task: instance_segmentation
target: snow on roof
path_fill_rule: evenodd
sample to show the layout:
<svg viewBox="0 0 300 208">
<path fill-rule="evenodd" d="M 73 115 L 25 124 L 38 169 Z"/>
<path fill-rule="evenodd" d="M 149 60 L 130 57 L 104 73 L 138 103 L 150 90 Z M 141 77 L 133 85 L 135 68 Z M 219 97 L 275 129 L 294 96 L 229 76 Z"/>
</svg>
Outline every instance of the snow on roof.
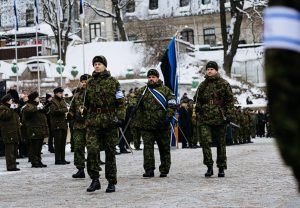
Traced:
<svg viewBox="0 0 300 208">
<path fill-rule="evenodd" d="M 38 33 L 47 35 L 48 36 L 54 36 L 54 34 L 50 26 L 51 25 L 49 25 L 45 23 L 40 23 L 39 26 Z M 16 34 L 18 35 L 21 34 L 27 34 L 36 33 L 36 26 L 31 26 L 33 27 L 19 27 L 19 29 Z M 13 29 L 8 31 L 7 31 L 1 35 L 14 35 L 15 33 L 15 29 Z"/>
</svg>

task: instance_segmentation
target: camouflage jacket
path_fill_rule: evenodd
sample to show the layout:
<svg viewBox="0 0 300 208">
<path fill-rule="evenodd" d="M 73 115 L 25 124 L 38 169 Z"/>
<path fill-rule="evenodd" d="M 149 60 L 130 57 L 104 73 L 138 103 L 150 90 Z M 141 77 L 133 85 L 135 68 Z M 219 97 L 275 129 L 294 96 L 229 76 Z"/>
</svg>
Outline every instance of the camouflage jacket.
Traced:
<svg viewBox="0 0 300 208">
<path fill-rule="evenodd" d="M 21 135 L 20 128 L 20 119 L 18 114 L 15 110 L 11 109 L 6 105 L 5 104 L 1 104 L 0 107 L 0 120 L 1 136 L 3 140 L 4 143 L 18 143 L 20 139 Z"/>
<path fill-rule="evenodd" d="M 95 127 L 100 128 L 110 128 L 115 127 L 114 121 L 116 118 L 124 120 L 125 118 L 125 113 L 124 96 L 120 88 L 120 84 L 115 78 L 110 75 L 110 72 L 105 70 L 105 71 L 99 73 L 93 72 L 92 77 L 88 80 L 87 84 L 86 95 L 86 102 L 87 112 L 86 125 Z"/>
<path fill-rule="evenodd" d="M 54 96 L 51 102 L 53 103 L 50 106 L 50 122 L 51 130 L 56 130 L 60 129 L 67 130 L 67 124 L 65 116 L 66 113 L 68 112 L 67 105 L 63 98 L 60 98 L 56 96 Z"/>
<path fill-rule="evenodd" d="M 231 87 L 227 81 L 222 78 L 218 75 L 211 77 L 205 76 L 206 79 L 200 84 L 198 88 L 194 97 L 194 100 L 196 104 L 196 110 L 197 108 L 200 115 L 200 124 L 216 125 L 220 125 L 224 124 L 224 117 L 232 121 L 234 118 L 234 99 Z"/>
<path fill-rule="evenodd" d="M 171 90 L 168 87 L 164 86 L 161 80 L 158 80 L 157 84 L 151 85 L 148 82 L 147 87 L 148 87 L 137 110 L 137 117 L 139 120 L 139 128 L 145 130 L 149 130 L 166 129 L 170 127 L 168 120 L 170 120 L 174 113 L 177 106 L 173 104 L 171 108 L 168 104 L 167 111 L 166 112 L 162 106 L 151 93 L 148 88 L 152 88 L 156 90 L 162 94 L 166 99 L 168 103 L 175 103 L 175 97 Z M 146 86 L 139 89 L 137 93 L 136 102 L 140 99 L 146 87 Z"/>
<path fill-rule="evenodd" d="M 73 129 L 82 129 L 86 128 L 85 121 L 86 117 L 86 113 L 85 115 L 83 111 L 81 114 L 81 108 L 85 108 L 84 105 L 85 100 L 84 95 L 85 97 L 85 91 L 84 89 L 80 89 L 74 96 L 73 100 L 71 104 L 69 112 L 71 113 L 74 122 L 73 127 Z"/>
<path fill-rule="evenodd" d="M 23 125 L 25 125 L 26 133 L 27 138 L 32 139 L 42 139 L 48 137 L 48 130 L 47 119 L 45 114 L 43 110 L 39 110 L 37 109 L 37 105 L 38 103 L 28 101 L 23 107 L 21 111 Z"/>
</svg>

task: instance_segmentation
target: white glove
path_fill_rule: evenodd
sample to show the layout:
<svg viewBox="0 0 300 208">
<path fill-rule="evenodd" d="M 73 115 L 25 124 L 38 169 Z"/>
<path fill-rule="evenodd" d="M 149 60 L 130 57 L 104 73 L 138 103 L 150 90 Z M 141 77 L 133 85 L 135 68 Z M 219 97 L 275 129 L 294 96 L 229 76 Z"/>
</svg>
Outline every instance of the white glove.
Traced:
<svg viewBox="0 0 300 208">
<path fill-rule="evenodd" d="M 44 107 L 42 103 L 39 103 L 37 106 L 38 111 L 39 110 L 42 110 Z"/>
<path fill-rule="evenodd" d="M 10 105 L 11 110 L 12 109 L 16 109 L 18 106 L 17 104 L 13 103 Z"/>
</svg>

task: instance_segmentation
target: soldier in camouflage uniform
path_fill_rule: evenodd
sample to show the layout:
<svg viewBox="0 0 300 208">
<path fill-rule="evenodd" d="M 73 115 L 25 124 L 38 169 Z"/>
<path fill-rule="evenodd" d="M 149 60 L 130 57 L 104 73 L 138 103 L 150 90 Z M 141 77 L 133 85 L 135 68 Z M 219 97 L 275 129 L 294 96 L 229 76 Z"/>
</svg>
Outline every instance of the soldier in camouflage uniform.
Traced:
<svg viewBox="0 0 300 208">
<path fill-rule="evenodd" d="M 199 86 L 194 97 L 194 100 L 196 104 L 196 111 L 200 116 L 201 143 L 204 159 L 204 163 L 208 168 L 207 172 L 205 173 L 205 177 L 209 177 L 213 175 L 213 161 L 212 157 L 211 148 L 212 138 L 216 138 L 217 144 L 217 166 L 219 169 L 218 177 L 224 177 L 225 175 L 224 171 L 227 167 L 225 135 L 226 124 L 228 124 L 233 118 L 234 99 L 231 87 L 227 81 L 220 77 L 220 75 L 218 72 L 218 66 L 216 62 L 211 61 L 206 64 L 206 74 L 205 79 Z"/>
<path fill-rule="evenodd" d="M 118 128 L 122 127 L 125 117 L 124 96 L 120 88 L 120 84 L 115 78 L 111 76 L 109 71 L 107 71 L 107 59 L 103 56 L 96 56 L 93 60 L 94 71 L 92 74 L 92 78 L 87 81 L 86 98 L 87 116 L 86 120 L 87 130 L 87 144 L 86 144 L 88 153 L 87 162 L 87 171 L 92 181 L 90 185 L 87 189 L 88 192 L 92 192 L 101 188 L 99 178 L 99 150 L 100 152 L 99 146 L 101 142 L 105 151 L 105 176 L 108 181 L 108 185 L 106 192 L 115 192 L 115 184 L 117 184 L 117 172 L 115 152 L 115 147 L 118 143 Z"/>
<path fill-rule="evenodd" d="M 77 173 L 73 174 L 72 177 L 75 178 L 85 178 L 84 167 L 85 169 L 85 158 L 86 136 L 86 124 L 85 126 L 86 110 L 85 103 L 86 89 L 87 81 L 90 77 L 90 75 L 86 74 L 85 74 L 80 77 L 80 88 L 74 93 L 74 97 L 67 115 L 68 120 L 72 119 L 74 122 L 73 126 L 74 148 L 74 164 L 78 170 Z"/>
<path fill-rule="evenodd" d="M 20 169 L 16 167 L 16 162 L 18 143 L 20 139 L 21 134 L 20 129 L 20 121 L 18 113 L 17 113 L 15 104 L 13 104 L 12 97 L 10 94 L 6 94 L 8 95 L 3 96 L 1 100 L 0 111 L 0 120 L 1 134 L 3 141 L 5 145 L 5 154 L 7 171 L 19 171 Z"/>
<path fill-rule="evenodd" d="M 26 128 L 26 135 L 29 140 L 30 150 L 30 160 L 33 168 L 40 168 L 47 167 L 47 165 L 43 164 L 41 160 L 41 152 L 44 138 L 48 137 L 49 133 L 48 130 L 47 119 L 45 113 L 43 104 L 40 101 L 38 92 L 34 91 L 28 95 L 28 101 L 21 110 L 22 114 L 22 118 L 23 124 Z"/>
<path fill-rule="evenodd" d="M 50 123 L 52 133 L 53 133 L 55 149 L 55 165 L 63 165 L 70 164 L 70 162 L 65 160 L 65 151 L 67 132 L 67 127 L 68 129 L 66 118 L 66 114 L 68 111 L 67 105 L 63 97 L 63 92 L 64 90 L 60 87 L 54 89 L 54 97 L 51 102 L 50 109 L 50 119 L 51 125 Z"/>
<path fill-rule="evenodd" d="M 168 87 L 164 86 L 162 82 L 159 78 L 159 74 L 157 70 L 153 69 L 150 69 L 147 74 L 148 80 L 147 86 L 140 88 L 137 93 L 137 101 L 142 97 L 140 105 L 137 111 L 137 116 L 140 116 L 140 126 L 142 137 L 143 135 L 144 149 L 143 153 L 144 155 L 144 168 L 145 172 L 142 177 L 154 177 L 155 164 L 154 151 L 154 143 L 156 142 L 158 146 L 160 155 L 161 164 L 159 168 L 160 173 L 160 177 L 166 177 L 169 172 L 170 167 L 171 163 L 170 146 L 169 130 L 170 126 L 170 122 L 176 106 L 175 96 Z"/>
</svg>

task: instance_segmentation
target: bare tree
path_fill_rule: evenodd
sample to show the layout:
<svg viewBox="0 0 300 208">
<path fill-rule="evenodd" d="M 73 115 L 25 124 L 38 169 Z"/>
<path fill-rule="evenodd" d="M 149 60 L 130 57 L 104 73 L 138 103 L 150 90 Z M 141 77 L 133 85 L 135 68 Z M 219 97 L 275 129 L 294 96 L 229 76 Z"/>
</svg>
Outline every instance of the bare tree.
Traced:
<svg viewBox="0 0 300 208">
<path fill-rule="evenodd" d="M 62 60 L 64 64 L 66 59 L 66 54 L 69 41 L 69 35 L 71 30 L 72 12 L 74 1 L 75 0 L 41 0 L 44 15 L 44 21 L 51 26 L 51 28 L 55 36 L 56 43 L 57 43 L 58 50 L 59 54 L 61 51 L 61 60 Z M 59 44 L 59 37 L 61 37 L 61 43 L 63 44 Z M 58 6 L 61 5 L 61 8 Z"/>
</svg>

